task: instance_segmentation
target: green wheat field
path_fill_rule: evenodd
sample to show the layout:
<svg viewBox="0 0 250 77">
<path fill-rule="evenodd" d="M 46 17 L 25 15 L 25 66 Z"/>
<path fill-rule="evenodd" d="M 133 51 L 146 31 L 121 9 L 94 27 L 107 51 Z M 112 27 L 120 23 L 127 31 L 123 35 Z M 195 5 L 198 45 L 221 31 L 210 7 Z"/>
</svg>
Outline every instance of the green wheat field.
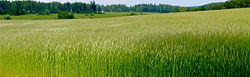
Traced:
<svg viewBox="0 0 250 77">
<path fill-rule="evenodd" d="M 172 13 L 168 14 L 158 14 L 135 16 L 89 19 L 57 20 L 20 20 L 0 21 L 0 77 L 180 77 L 184 76 L 189 77 L 203 76 L 214 77 L 220 77 L 224 76 L 229 77 L 250 77 L 250 8 L 245 9 L 238 9 L 217 11 L 199 12 Z"/>
</svg>

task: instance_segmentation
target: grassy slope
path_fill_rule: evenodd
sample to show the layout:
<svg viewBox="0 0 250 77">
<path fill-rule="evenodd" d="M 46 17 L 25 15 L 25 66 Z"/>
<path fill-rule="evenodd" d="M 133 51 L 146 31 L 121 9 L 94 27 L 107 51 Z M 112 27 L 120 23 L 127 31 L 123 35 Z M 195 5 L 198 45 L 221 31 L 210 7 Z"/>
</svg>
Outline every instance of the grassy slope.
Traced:
<svg viewBox="0 0 250 77">
<path fill-rule="evenodd" d="M 1 76 L 23 76 L 40 77 L 47 76 L 88 76 L 143 76 L 155 77 L 168 76 L 238 76 L 249 76 L 250 70 L 250 21 L 249 9 L 236 9 L 234 10 L 213 11 L 205 12 L 196 12 L 169 14 L 161 14 L 141 16 L 136 16 L 98 19 L 52 20 L 30 20 L 8 21 L 0 21 L 0 72 Z"/>
<path fill-rule="evenodd" d="M 130 16 L 130 13 L 128 12 L 118 12 L 120 13 L 116 12 L 108 12 L 104 14 L 96 14 L 93 16 L 87 16 L 84 14 L 75 14 L 76 19 L 82 19 L 97 18 L 102 18 L 117 17 Z M 34 15 L 30 14 L 28 15 L 15 16 L 11 16 L 12 18 L 12 20 L 46 20 L 51 19 L 49 20 L 53 19 L 57 19 L 57 14 L 43 15 L 38 15 L 32 14 Z M 0 15 L 0 20 L 3 20 L 4 15 Z M 148 14 L 154 14 L 152 13 L 143 13 L 147 15 Z"/>
</svg>

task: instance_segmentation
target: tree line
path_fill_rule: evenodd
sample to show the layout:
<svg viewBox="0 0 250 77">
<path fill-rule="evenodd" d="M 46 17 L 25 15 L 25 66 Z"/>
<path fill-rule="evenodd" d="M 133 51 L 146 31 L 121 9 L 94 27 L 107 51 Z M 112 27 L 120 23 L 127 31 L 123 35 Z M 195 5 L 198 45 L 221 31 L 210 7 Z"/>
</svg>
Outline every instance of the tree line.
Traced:
<svg viewBox="0 0 250 77">
<path fill-rule="evenodd" d="M 250 0 L 229 0 L 225 2 L 216 3 L 212 3 L 197 7 L 183 7 L 179 8 L 178 12 L 179 11 L 198 11 L 213 10 L 218 10 L 225 9 L 240 8 L 245 8 L 250 7 Z"/>
<path fill-rule="evenodd" d="M 6 14 L 17 15 L 32 14 L 36 14 L 57 13 L 61 11 L 65 11 L 77 13 L 92 13 L 97 12 L 97 6 L 94 1 L 92 1 L 89 3 L 85 3 L 79 2 L 71 3 L 67 2 L 67 3 L 54 2 L 50 2 L 48 3 L 35 1 L 29 0 L 16 1 L 0 0 L 0 14 Z"/>
<path fill-rule="evenodd" d="M 250 7 L 250 0 L 230 0 L 226 2 L 225 3 L 225 7 L 226 9 L 237 8 L 243 8 Z"/>
<path fill-rule="evenodd" d="M 41 14 L 58 13 L 61 11 L 66 11 L 74 13 L 97 13 L 102 11 L 109 12 L 132 12 L 130 11 L 137 12 L 157 12 L 164 13 L 175 12 L 194 11 L 214 10 L 227 9 L 235 8 L 239 8 L 250 7 L 250 0 L 230 0 L 224 3 L 213 3 L 201 6 L 195 7 L 184 7 L 176 6 L 165 4 L 140 4 L 132 6 L 122 5 L 124 4 L 106 5 L 100 5 L 95 3 L 95 1 L 91 1 L 90 3 L 86 3 L 78 2 L 72 3 L 66 2 L 68 3 L 52 2 L 48 2 L 50 3 L 36 1 L 30 0 L 21 0 L 16 1 L 0 0 L 0 14 L 20 15 L 29 14 Z"/>
<path fill-rule="evenodd" d="M 54 13 L 58 13 L 61 11 L 65 11 L 77 13 L 95 13 L 103 11 L 108 12 L 132 12 L 130 11 L 137 12 L 158 12 L 165 13 L 172 12 L 176 12 L 178 8 L 180 8 L 179 6 L 175 6 L 164 4 L 158 4 L 160 5 L 152 4 L 140 4 L 133 6 L 129 6 L 121 4 L 109 5 L 100 5 L 95 3 L 95 1 L 91 1 L 90 3 L 86 3 L 78 2 L 72 3 L 66 2 L 68 3 L 52 2 L 47 3 L 45 2 L 40 2 L 31 0 L 13 1 L 4 0 L 0 0 L 0 14 L 22 15 L 27 14 L 41 14 Z"/>
</svg>

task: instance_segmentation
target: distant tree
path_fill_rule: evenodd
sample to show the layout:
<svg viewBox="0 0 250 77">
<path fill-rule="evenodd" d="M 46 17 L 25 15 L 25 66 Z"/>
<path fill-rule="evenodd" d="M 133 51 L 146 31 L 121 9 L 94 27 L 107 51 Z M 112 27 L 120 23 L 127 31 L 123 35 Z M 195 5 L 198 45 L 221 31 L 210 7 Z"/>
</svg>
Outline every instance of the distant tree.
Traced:
<svg viewBox="0 0 250 77">
<path fill-rule="evenodd" d="M 219 10 L 224 8 L 224 3 L 213 3 L 215 4 L 210 4 L 206 6 L 205 6 L 207 10 Z"/>
<path fill-rule="evenodd" d="M 51 13 L 57 13 L 61 11 L 67 11 L 77 13 L 91 13 L 94 12 L 95 14 L 98 9 L 97 8 L 97 4 L 93 1 L 90 2 L 92 3 L 86 3 L 78 2 L 72 3 L 66 2 L 68 3 L 52 2 L 47 3 L 41 2 L 39 2 L 31 0 L 16 0 L 10 1 L 4 0 L 0 0 L 0 14 L 9 14 L 16 15 L 33 14 L 40 14 L 44 13 L 45 10 L 47 10 Z M 103 8 L 105 6 L 103 6 L 99 8 Z"/>
<path fill-rule="evenodd" d="M 132 11 L 139 12 L 159 12 L 163 13 L 174 12 L 178 11 L 178 8 L 181 8 L 177 6 L 173 6 L 164 4 L 155 5 L 157 4 L 140 4 L 138 5 L 132 6 Z"/>
<path fill-rule="evenodd" d="M 131 11 L 130 7 L 129 7 L 125 5 L 121 4 L 113 5 L 115 4 L 111 5 L 102 6 L 102 8 L 103 6 L 102 11 L 111 12 L 127 12 Z"/>
<path fill-rule="evenodd" d="M 11 2 L 4 0 L 1 1 L 1 0 L 0 1 L 0 14 L 8 14 L 10 12 L 11 6 Z"/>
<path fill-rule="evenodd" d="M 25 15 L 26 14 L 26 10 L 24 8 L 23 2 L 21 1 L 16 1 L 12 3 L 12 9 L 13 7 L 11 14 L 14 15 Z"/>
<path fill-rule="evenodd" d="M 77 2 L 75 4 L 74 2 L 71 6 L 72 10 L 72 12 L 79 13 L 84 13 L 86 7 L 83 3 Z"/>
<path fill-rule="evenodd" d="M 0 14 L 4 14 L 4 10 L 0 7 Z"/>
<path fill-rule="evenodd" d="M 67 2 L 63 4 L 62 10 L 72 12 L 71 3 Z"/>
<path fill-rule="evenodd" d="M 182 7 L 178 9 L 177 12 L 185 12 L 189 10 L 189 9 L 185 7 Z"/>
<path fill-rule="evenodd" d="M 130 11 L 139 12 L 158 12 L 163 13 L 176 12 L 191 11 L 195 11 L 214 10 L 235 8 L 239 8 L 250 7 L 250 0 L 228 0 L 227 2 L 223 3 L 216 3 L 208 4 L 203 6 L 195 7 L 186 7 L 174 6 L 166 4 L 139 4 L 131 6 L 129 6 L 121 4 L 103 5 L 99 5 L 94 2 L 96 1 L 91 1 L 90 3 L 86 3 L 78 2 L 72 3 L 68 2 L 64 3 L 56 2 L 48 2 L 50 3 L 41 2 L 34 0 L 0 0 L 0 14 L 22 15 L 27 14 L 45 14 L 45 10 L 46 11 L 50 13 L 58 13 L 61 11 L 66 11 L 74 13 L 84 13 L 87 15 L 95 14 L 99 13 L 100 15 L 101 11 L 110 12 L 132 12 Z"/>
<path fill-rule="evenodd" d="M 95 3 L 95 1 L 91 1 L 90 4 L 90 12 L 92 13 L 96 13 L 97 11 L 97 7 Z"/>
<path fill-rule="evenodd" d="M 233 8 L 241 8 L 250 7 L 250 0 L 230 0 L 226 2 L 225 2 L 224 6 L 226 6 L 224 7 L 228 9 Z"/>
<path fill-rule="evenodd" d="M 44 10 L 39 12 L 38 15 L 49 15 L 50 13 L 51 12 L 47 9 Z"/>
<path fill-rule="evenodd" d="M 49 5 L 49 9 L 50 13 L 57 13 L 61 10 L 62 6 L 62 4 L 58 2 L 52 2 L 47 5 Z"/>
</svg>

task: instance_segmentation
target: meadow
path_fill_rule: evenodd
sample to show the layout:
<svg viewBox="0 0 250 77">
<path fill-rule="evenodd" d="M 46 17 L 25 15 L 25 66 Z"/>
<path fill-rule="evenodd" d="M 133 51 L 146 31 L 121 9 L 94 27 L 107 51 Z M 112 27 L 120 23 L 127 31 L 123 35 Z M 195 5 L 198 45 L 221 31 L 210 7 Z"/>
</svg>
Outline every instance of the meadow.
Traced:
<svg viewBox="0 0 250 77">
<path fill-rule="evenodd" d="M 191 77 L 199 76 L 218 77 L 246 77 L 250 76 L 250 14 L 249 16 L 250 8 L 245 9 L 240 9 L 200 12 L 187 12 L 181 13 L 159 14 L 121 17 L 94 19 L 53 20 L 20 20 L 0 21 L 0 77 L 176 77 L 184 76 Z"/>
<path fill-rule="evenodd" d="M 118 17 L 131 16 L 130 13 L 131 12 L 107 12 L 104 14 L 95 14 L 91 16 L 90 14 L 75 14 L 75 19 L 86 19 L 101 18 L 105 18 Z M 53 20 L 57 19 L 57 14 L 44 15 L 30 14 L 26 14 L 28 15 L 13 16 L 11 16 L 12 20 Z M 157 13 L 152 13 L 147 12 L 143 13 L 143 15 L 155 14 Z M 0 20 L 3 20 L 4 16 L 5 15 L 0 15 Z"/>
</svg>

